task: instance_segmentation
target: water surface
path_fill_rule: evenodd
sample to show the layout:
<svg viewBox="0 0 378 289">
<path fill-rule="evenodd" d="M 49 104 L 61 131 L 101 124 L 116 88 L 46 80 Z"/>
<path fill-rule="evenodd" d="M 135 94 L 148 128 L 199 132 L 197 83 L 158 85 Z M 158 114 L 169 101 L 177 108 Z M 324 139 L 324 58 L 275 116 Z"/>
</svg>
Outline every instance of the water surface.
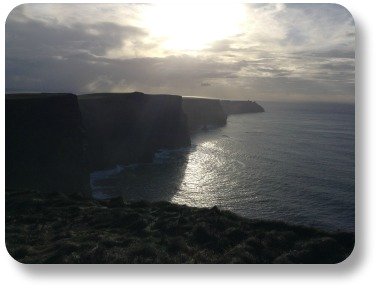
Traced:
<svg viewBox="0 0 378 289">
<path fill-rule="evenodd" d="M 111 171 L 99 172 L 91 177 L 94 185 L 94 194 L 104 193 L 109 194 L 120 193 L 127 199 L 165 200 L 197 207 L 210 207 L 215 205 L 223 209 L 227 209 L 249 218 L 281 220 L 296 224 L 309 225 L 332 230 L 354 230 L 354 105 L 313 103 L 309 104 L 291 103 L 263 103 L 266 113 L 234 115 L 230 116 L 225 127 L 198 132 L 192 136 L 192 144 L 190 148 L 172 151 L 162 151 L 157 153 L 153 164 L 128 166 L 119 166 Z"/>
</svg>

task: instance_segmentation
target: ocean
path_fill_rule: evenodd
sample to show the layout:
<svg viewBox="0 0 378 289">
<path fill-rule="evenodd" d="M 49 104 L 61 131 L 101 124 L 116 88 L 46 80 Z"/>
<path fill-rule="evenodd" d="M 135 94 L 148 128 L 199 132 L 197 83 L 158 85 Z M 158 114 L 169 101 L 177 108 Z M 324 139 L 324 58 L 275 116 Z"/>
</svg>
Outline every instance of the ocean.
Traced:
<svg viewBox="0 0 378 289">
<path fill-rule="evenodd" d="M 174 203 L 200 207 L 210 207 L 215 206 L 232 211 L 244 217 L 284 221 L 292 224 L 307 225 L 333 231 L 339 230 L 354 231 L 355 217 L 355 121 L 354 104 L 313 103 L 284 103 L 260 102 L 267 112 L 263 113 L 230 115 L 226 126 L 198 132 L 192 135 L 192 147 L 184 149 L 158 152 L 153 163 L 124 166 L 121 164 L 113 169 L 91 173 L 92 194 L 97 198 L 121 194 L 126 200 L 170 201 Z"/>
</svg>

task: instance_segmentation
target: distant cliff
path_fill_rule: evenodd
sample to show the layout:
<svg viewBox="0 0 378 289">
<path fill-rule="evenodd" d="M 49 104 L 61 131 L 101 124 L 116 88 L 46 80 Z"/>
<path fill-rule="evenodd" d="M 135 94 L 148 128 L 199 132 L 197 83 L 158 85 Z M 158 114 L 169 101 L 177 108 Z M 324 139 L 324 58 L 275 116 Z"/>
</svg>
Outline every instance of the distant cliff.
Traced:
<svg viewBox="0 0 378 289">
<path fill-rule="evenodd" d="M 183 97 L 183 109 L 187 117 L 188 121 L 188 126 L 191 131 L 209 126 L 221 126 L 226 124 L 227 120 L 227 116 L 225 112 L 222 107 L 221 103 L 219 99 L 214 99 L 191 97 Z"/>
<path fill-rule="evenodd" d="M 128 164 L 152 161 L 155 152 L 159 149 L 171 149 L 190 146 L 190 137 L 188 131 L 186 117 L 182 109 L 182 97 L 177 95 L 150 95 L 138 92 L 132 93 L 103 93 L 83 95 L 79 96 L 79 103 L 87 133 L 89 145 L 89 154 L 92 169 L 101 169 L 119 164 Z"/>
<path fill-rule="evenodd" d="M 76 95 L 70 94 L 8 94 L 6 98 L 6 136 L 5 140 L 6 148 L 6 188 L 19 188 L 38 189 L 45 192 L 74 192 L 89 193 L 89 170 L 85 155 L 85 141 L 79 108 Z"/>
<path fill-rule="evenodd" d="M 227 114 L 228 115 L 232 114 L 251 113 L 263 112 L 265 111 L 263 107 L 258 104 L 254 101 L 241 101 L 221 100 L 221 103 L 224 110 Z"/>
</svg>

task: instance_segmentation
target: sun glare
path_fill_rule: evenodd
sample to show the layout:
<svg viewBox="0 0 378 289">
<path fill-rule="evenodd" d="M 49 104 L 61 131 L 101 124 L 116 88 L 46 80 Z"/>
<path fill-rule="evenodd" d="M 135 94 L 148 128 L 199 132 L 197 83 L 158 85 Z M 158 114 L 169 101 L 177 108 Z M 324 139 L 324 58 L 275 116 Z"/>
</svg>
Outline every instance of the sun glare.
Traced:
<svg viewBox="0 0 378 289">
<path fill-rule="evenodd" d="M 157 4 L 146 7 L 142 17 L 143 24 L 152 37 L 159 39 L 163 49 L 174 51 L 181 51 L 200 50 L 206 48 L 212 42 L 226 38 L 240 33 L 242 24 L 245 19 L 245 8 L 243 4 L 220 4 L 216 5 L 202 4 Z"/>
</svg>

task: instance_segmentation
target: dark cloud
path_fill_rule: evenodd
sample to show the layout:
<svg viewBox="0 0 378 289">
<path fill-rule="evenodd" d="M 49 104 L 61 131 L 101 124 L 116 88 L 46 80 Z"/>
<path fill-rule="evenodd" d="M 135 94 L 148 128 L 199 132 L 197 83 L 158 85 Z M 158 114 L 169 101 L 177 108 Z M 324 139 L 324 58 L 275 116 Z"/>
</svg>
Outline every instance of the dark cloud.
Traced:
<svg viewBox="0 0 378 289">
<path fill-rule="evenodd" d="M 96 57 L 87 53 L 73 54 L 62 59 L 50 58 L 8 61 L 6 66 L 7 88 L 11 90 L 18 88 L 22 90 L 45 91 L 56 91 L 87 92 L 94 88 L 105 90 L 111 90 L 119 86 L 132 87 L 140 91 L 149 87 L 154 88 L 165 87 L 182 91 L 186 88 L 195 87 L 205 79 L 235 78 L 238 71 L 246 64 L 242 62 L 230 64 L 188 56 L 156 58 L 111 59 L 103 57 Z"/>
<path fill-rule="evenodd" d="M 9 18 L 6 24 L 6 52 L 7 58 L 11 58 L 15 57 L 19 58 L 60 57 L 64 57 L 73 53 L 85 51 L 94 55 L 103 56 L 108 50 L 122 47 L 124 40 L 132 38 L 135 42 L 147 33 L 139 28 L 130 26 L 123 26 L 108 22 L 103 22 L 92 24 L 74 24 L 71 26 L 53 25 L 49 25 L 43 22 L 35 20 L 28 20 L 27 22 L 13 21 Z"/>
</svg>

